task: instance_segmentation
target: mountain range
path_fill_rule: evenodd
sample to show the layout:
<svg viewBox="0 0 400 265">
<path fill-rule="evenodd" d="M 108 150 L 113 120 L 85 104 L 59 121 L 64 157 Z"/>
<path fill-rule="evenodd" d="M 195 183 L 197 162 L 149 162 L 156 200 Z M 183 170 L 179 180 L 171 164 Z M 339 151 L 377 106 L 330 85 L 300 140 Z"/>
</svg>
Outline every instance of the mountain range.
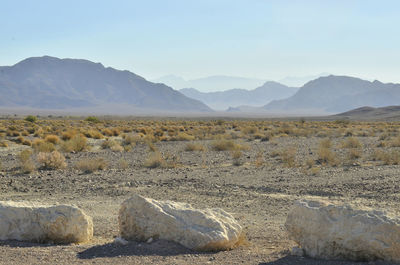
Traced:
<svg viewBox="0 0 400 265">
<path fill-rule="evenodd" d="M 172 75 L 168 75 L 151 81 L 158 83 L 163 83 L 174 88 L 178 90 L 185 88 L 194 88 L 199 91 L 204 92 L 208 92 L 223 91 L 237 88 L 249 90 L 260 86 L 268 80 L 240 77 L 219 75 L 189 80 L 186 80 L 178 76 Z"/>
<path fill-rule="evenodd" d="M 279 83 L 271 81 L 266 81 L 263 85 L 252 90 L 238 89 L 232 89 L 224 91 L 214 92 L 201 92 L 193 88 L 185 88 L 178 91 L 189 97 L 203 102 L 215 110 L 225 110 L 231 107 L 236 107 L 244 105 L 247 106 L 262 106 L 271 101 L 289 97 L 295 93 L 299 88 L 288 87 Z"/>
<path fill-rule="evenodd" d="M 76 59 L 63 59 L 48 56 L 32 57 L 24 60 L 12 66 L 6 66 L 0 67 L 0 107 L 27 107 L 41 109 L 93 108 L 100 107 L 112 112 L 112 106 L 127 106 L 135 110 L 207 112 L 212 111 L 209 107 L 197 100 L 189 98 L 177 91 L 163 84 L 156 84 L 148 81 L 142 77 L 128 71 L 121 71 L 86 60 Z"/>
<path fill-rule="evenodd" d="M 386 84 L 376 80 L 372 82 L 353 77 L 343 76 L 337 76 L 332 75 L 325 77 L 321 77 L 307 83 L 302 87 L 291 97 L 284 99 L 272 101 L 264 107 L 265 110 L 272 111 L 289 112 L 314 111 L 314 113 L 323 112 L 334 113 L 338 113 L 365 106 L 376 107 L 381 107 L 400 104 L 400 84 L 386 83 Z"/>
</svg>

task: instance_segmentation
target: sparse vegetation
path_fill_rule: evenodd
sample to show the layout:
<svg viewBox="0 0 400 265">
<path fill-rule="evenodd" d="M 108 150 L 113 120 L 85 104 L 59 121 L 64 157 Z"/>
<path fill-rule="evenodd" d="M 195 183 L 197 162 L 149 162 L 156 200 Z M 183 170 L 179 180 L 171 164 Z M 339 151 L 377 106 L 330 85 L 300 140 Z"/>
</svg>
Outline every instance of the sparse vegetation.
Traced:
<svg viewBox="0 0 400 265">
<path fill-rule="evenodd" d="M 58 151 L 54 151 L 50 153 L 46 152 L 42 152 L 38 153 L 37 157 L 37 161 L 42 165 L 42 168 L 47 169 L 61 169 L 66 167 L 65 157 L 60 153 Z"/>
<path fill-rule="evenodd" d="M 32 122 L 33 123 L 37 121 L 37 117 L 32 115 L 29 115 L 25 117 L 25 121 Z"/>
<path fill-rule="evenodd" d="M 79 161 L 75 164 L 75 168 L 85 173 L 91 173 L 99 170 L 103 170 L 107 167 L 107 163 L 105 159 L 103 158 L 97 158 L 95 159 L 84 159 Z"/>
<path fill-rule="evenodd" d="M 205 146 L 201 144 L 197 143 L 187 143 L 185 147 L 185 151 L 205 151 Z"/>
<path fill-rule="evenodd" d="M 87 150 L 88 146 L 87 145 L 87 138 L 82 135 L 78 134 L 74 136 L 71 139 L 64 142 L 61 147 L 64 152 L 79 152 Z"/>
</svg>

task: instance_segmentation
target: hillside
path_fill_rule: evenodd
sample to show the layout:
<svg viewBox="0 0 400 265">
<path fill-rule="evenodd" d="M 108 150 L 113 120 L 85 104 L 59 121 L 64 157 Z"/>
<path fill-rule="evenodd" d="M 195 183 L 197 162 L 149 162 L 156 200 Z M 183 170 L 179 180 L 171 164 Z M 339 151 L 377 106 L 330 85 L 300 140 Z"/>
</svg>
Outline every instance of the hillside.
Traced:
<svg viewBox="0 0 400 265">
<path fill-rule="evenodd" d="M 102 64 L 80 59 L 61 59 L 53 57 L 45 56 L 28 58 L 12 66 L 6 66 L 0 67 L 0 107 L 28 107 L 40 109 L 61 109 L 97 107 L 104 107 L 108 105 L 126 105 L 137 109 L 154 110 L 183 111 L 197 112 L 210 111 L 210 108 L 197 100 L 191 99 L 163 84 L 152 83 L 137 75 L 128 71 L 121 71 L 109 67 L 105 68 Z"/>
<path fill-rule="evenodd" d="M 352 110 L 332 116 L 333 117 L 340 119 L 364 120 L 399 120 L 400 118 L 400 106 L 390 106 L 386 107 L 377 108 L 369 107 L 363 107 Z"/>
<path fill-rule="evenodd" d="M 294 94 L 299 88 L 288 87 L 279 83 L 268 81 L 261 86 L 253 90 L 237 89 L 233 89 L 217 92 L 201 92 L 192 88 L 181 89 L 180 92 L 189 97 L 202 101 L 213 109 L 224 110 L 230 108 L 244 105 L 251 106 L 261 106 L 273 100 L 285 98 Z"/>
<path fill-rule="evenodd" d="M 315 80 L 309 82 L 299 89 L 299 91 L 292 96 L 286 99 L 274 101 L 263 107 L 268 110 L 281 111 L 301 111 L 310 110 L 334 113 L 338 113 L 365 106 L 380 107 L 394 105 L 398 105 L 400 101 L 400 85 L 391 83 L 385 84 L 378 81 L 371 82 L 357 78 L 344 76 L 332 76 L 325 77 L 321 77 Z"/>
</svg>

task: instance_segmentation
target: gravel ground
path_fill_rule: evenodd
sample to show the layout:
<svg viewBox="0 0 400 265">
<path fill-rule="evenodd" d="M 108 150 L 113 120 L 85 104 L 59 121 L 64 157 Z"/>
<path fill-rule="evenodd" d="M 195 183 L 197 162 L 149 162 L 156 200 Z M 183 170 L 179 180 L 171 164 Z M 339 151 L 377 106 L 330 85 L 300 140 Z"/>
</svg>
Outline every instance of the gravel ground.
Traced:
<svg viewBox="0 0 400 265">
<path fill-rule="evenodd" d="M 283 226 L 288 212 L 294 201 L 300 198 L 322 198 L 334 201 L 346 202 L 388 210 L 400 216 L 400 200 L 398 174 L 400 166 L 384 166 L 369 159 L 378 140 L 374 137 L 363 137 L 359 139 L 363 142 L 363 158 L 350 165 L 334 167 L 318 167 L 318 172 L 312 173 L 303 167 L 286 167 L 279 158 L 271 155 L 274 150 L 297 147 L 296 164 L 303 164 L 306 159 L 315 158 L 320 138 L 286 137 L 267 142 L 254 141 L 241 143 L 251 147 L 243 152 L 239 166 L 233 165 L 230 151 L 197 151 L 191 152 L 183 151 L 187 142 L 162 142 L 155 145 L 165 157 L 176 157 L 176 168 L 144 168 L 143 164 L 149 153 L 147 145 L 139 144 L 129 152 L 114 152 L 93 147 L 91 151 L 66 155 L 68 166 L 65 170 L 39 170 L 29 174 L 17 173 L 18 164 L 16 153 L 26 146 L 12 145 L 7 148 L 0 148 L 0 154 L 3 170 L 0 174 L 0 200 L 33 201 L 44 203 L 64 203 L 77 205 L 93 217 L 95 229 L 93 241 L 87 244 L 73 245 L 48 245 L 6 241 L 0 241 L 0 264 L 224 264 L 365 264 L 343 261 L 327 261 L 291 256 L 289 251 L 296 244 L 289 240 Z M 156 199 L 172 200 L 190 203 L 197 207 L 220 207 L 234 215 L 244 227 L 249 243 L 234 250 L 214 253 L 199 253 L 188 250 L 174 243 L 160 240 L 150 243 L 131 242 L 125 246 L 116 245 L 112 243 L 118 232 L 117 216 L 120 203 L 135 193 Z M 108 164 L 107 169 L 89 174 L 85 174 L 73 168 L 74 163 L 84 158 L 104 157 Z M 343 161 L 347 151 L 339 147 L 341 139 L 335 139 L 333 149 Z M 197 141 L 205 146 L 210 147 L 210 141 Z M 122 160 L 127 162 L 127 168 L 122 169 L 120 165 Z M 389 264 L 377 261 L 366 264 Z M 92 141 L 93 145 L 100 145 L 99 141 Z"/>
</svg>

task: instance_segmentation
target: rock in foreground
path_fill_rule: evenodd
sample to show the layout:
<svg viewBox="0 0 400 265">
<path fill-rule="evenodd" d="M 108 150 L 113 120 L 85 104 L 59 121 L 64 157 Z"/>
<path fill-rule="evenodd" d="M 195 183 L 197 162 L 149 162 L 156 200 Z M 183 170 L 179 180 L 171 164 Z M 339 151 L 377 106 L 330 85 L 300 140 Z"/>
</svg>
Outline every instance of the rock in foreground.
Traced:
<svg viewBox="0 0 400 265">
<path fill-rule="evenodd" d="M 228 213 L 221 209 L 194 209 L 190 204 L 167 201 L 159 201 L 143 197 L 139 195 L 135 195 L 121 204 L 119 215 L 119 224 L 120 232 L 122 237 L 129 240 L 146 241 L 150 238 L 158 238 L 173 241 L 191 249 L 207 251 L 214 251 L 230 249 L 236 246 L 239 242 L 241 237 L 242 229 L 236 220 Z"/>
<path fill-rule="evenodd" d="M 37 242 L 72 243 L 77 243 L 89 241 L 93 235 L 93 225 L 91 217 L 87 216 L 83 211 L 76 207 L 64 205 L 50 206 L 40 206 L 29 203 L 13 202 L 0 202 L 0 240 L 13 240 Z"/>
<path fill-rule="evenodd" d="M 361 260 L 368 261 L 377 259 L 394 262 L 400 262 L 400 219 L 389 216 L 383 212 L 378 211 L 354 209 L 349 205 L 341 206 L 331 204 L 324 202 L 303 200 L 297 201 L 288 216 L 285 225 L 291 239 L 298 243 L 304 251 L 306 255 L 317 258 L 330 259 L 338 259 Z"/>
</svg>

